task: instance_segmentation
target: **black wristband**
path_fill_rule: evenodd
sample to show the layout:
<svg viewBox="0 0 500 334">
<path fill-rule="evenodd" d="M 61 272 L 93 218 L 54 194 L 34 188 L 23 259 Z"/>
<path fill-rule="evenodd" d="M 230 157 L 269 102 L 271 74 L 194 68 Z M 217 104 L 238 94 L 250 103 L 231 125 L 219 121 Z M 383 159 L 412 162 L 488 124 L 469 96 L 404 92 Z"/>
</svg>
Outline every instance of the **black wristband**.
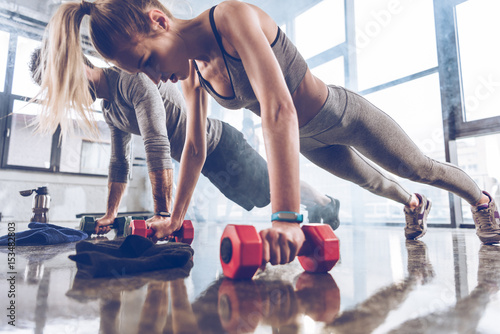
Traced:
<svg viewBox="0 0 500 334">
<path fill-rule="evenodd" d="M 167 211 L 160 211 L 158 212 L 157 212 L 154 214 L 162 217 L 169 217 L 172 215 Z"/>
</svg>

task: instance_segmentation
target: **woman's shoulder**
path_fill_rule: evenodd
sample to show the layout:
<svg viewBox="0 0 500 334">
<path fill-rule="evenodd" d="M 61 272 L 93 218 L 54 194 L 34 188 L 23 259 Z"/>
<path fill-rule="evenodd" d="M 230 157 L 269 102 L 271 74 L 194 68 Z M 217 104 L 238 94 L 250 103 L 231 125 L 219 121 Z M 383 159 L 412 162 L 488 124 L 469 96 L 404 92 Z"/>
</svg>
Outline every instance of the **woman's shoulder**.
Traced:
<svg viewBox="0 0 500 334">
<path fill-rule="evenodd" d="M 217 12 L 217 14 L 228 18 L 239 19 L 244 19 L 248 18 L 250 13 L 255 14 L 262 14 L 267 15 L 264 11 L 255 5 L 236 0 L 226 0 L 213 7 L 214 9 L 214 13 Z"/>
<path fill-rule="evenodd" d="M 217 25 L 217 29 L 225 36 L 225 32 L 230 34 L 238 27 L 247 27 L 244 29 L 252 29 L 259 25 L 269 38 L 274 38 L 276 31 L 276 22 L 263 10 L 255 5 L 235 0 L 226 0 L 217 5 L 213 14 Z"/>
</svg>

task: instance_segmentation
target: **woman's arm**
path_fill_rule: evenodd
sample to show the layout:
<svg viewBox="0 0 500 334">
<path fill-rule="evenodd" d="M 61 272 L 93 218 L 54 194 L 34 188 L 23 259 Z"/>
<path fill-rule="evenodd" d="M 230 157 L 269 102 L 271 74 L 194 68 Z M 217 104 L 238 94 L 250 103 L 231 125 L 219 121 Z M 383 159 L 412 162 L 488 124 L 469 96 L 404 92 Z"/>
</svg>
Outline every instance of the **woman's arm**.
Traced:
<svg viewBox="0 0 500 334">
<path fill-rule="evenodd" d="M 186 101 L 187 110 L 186 133 L 186 138 L 180 164 L 180 171 L 175 203 L 172 215 L 172 219 L 182 222 L 187 211 L 189 204 L 206 157 L 206 134 L 207 112 L 207 95 L 200 85 L 192 62 L 190 65 L 190 75 L 187 79 L 182 81 L 182 88 Z"/>
<path fill-rule="evenodd" d="M 269 30 L 276 31 L 276 25 L 259 8 L 240 2 L 233 1 L 220 4 L 215 12 L 215 20 L 220 34 L 234 49 L 242 61 L 253 89 L 260 103 L 264 138 L 269 171 L 272 209 L 273 212 L 284 211 L 300 212 L 299 149 L 299 136 L 297 115 L 291 95 L 288 89 L 279 64 L 271 48 L 265 32 Z M 261 231 L 261 235 L 264 240 L 264 261 L 269 261 L 273 264 L 286 263 L 293 260 L 304 240 L 304 236 L 297 223 L 282 222 L 274 221 L 272 229 Z"/>
<path fill-rule="evenodd" d="M 153 224 L 151 227 L 155 230 L 155 238 L 160 239 L 179 229 L 181 226 L 190 203 L 191 198 L 193 193 L 206 157 L 206 140 L 207 98 L 206 93 L 200 86 L 192 62 L 190 67 L 190 76 L 186 79 L 182 81 L 182 89 L 186 102 L 187 109 L 186 138 L 183 151 L 181 156 L 179 177 L 173 210 L 170 220 L 170 224 L 166 225 Z"/>
</svg>

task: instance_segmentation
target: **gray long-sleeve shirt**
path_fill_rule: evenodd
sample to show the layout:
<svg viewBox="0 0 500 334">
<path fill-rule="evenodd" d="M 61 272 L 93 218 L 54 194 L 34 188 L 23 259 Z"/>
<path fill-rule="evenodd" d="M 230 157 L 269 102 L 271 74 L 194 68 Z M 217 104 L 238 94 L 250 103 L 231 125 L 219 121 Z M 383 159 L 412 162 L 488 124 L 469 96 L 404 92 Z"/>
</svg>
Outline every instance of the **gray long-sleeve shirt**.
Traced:
<svg viewBox="0 0 500 334">
<path fill-rule="evenodd" d="M 146 159 L 149 172 L 172 168 L 171 157 L 179 162 L 185 141 L 186 131 L 186 106 L 182 95 L 175 85 L 169 82 L 156 85 L 144 74 L 129 74 L 115 68 L 105 68 L 104 72 L 109 86 L 110 100 L 103 100 L 102 106 L 104 118 L 110 128 L 111 136 L 111 156 L 109 168 L 109 182 L 127 182 L 130 169 L 130 160 L 131 134 L 142 136 L 145 145 Z M 208 118 L 207 123 L 207 154 L 211 153 L 217 145 L 220 139 L 222 128 L 221 121 Z"/>
</svg>

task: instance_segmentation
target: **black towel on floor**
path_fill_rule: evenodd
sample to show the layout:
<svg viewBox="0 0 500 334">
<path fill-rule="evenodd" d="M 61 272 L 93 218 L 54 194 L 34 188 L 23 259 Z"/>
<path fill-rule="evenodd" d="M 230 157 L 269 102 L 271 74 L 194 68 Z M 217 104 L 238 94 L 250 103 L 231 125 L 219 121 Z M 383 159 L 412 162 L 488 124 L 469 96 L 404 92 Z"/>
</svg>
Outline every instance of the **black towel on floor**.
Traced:
<svg viewBox="0 0 500 334">
<path fill-rule="evenodd" d="M 15 246 L 46 245 L 66 243 L 78 241 L 86 239 L 89 235 L 79 230 L 46 223 L 32 222 L 27 226 L 31 229 L 15 233 Z M 8 245 L 10 239 L 12 242 L 12 237 L 7 235 L 0 237 L 0 245 Z"/>
<path fill-rule="evenodd" d="M 155 244 L 150 239 L 135 235 L 131 235 L 123 239 L 93 243 L 82 241 L 76 245 L 76 249 L 77 253 L 68 257 L 77 263 L 78 272 L 77 274 L 79 278 L 117 277 L 122 277 L 140 273 L 150 271 L 181 267 L 185 265 L 192 257 L 194 253 L 193 249 L 187 244 L 174 242 Z"/>
</svg>

